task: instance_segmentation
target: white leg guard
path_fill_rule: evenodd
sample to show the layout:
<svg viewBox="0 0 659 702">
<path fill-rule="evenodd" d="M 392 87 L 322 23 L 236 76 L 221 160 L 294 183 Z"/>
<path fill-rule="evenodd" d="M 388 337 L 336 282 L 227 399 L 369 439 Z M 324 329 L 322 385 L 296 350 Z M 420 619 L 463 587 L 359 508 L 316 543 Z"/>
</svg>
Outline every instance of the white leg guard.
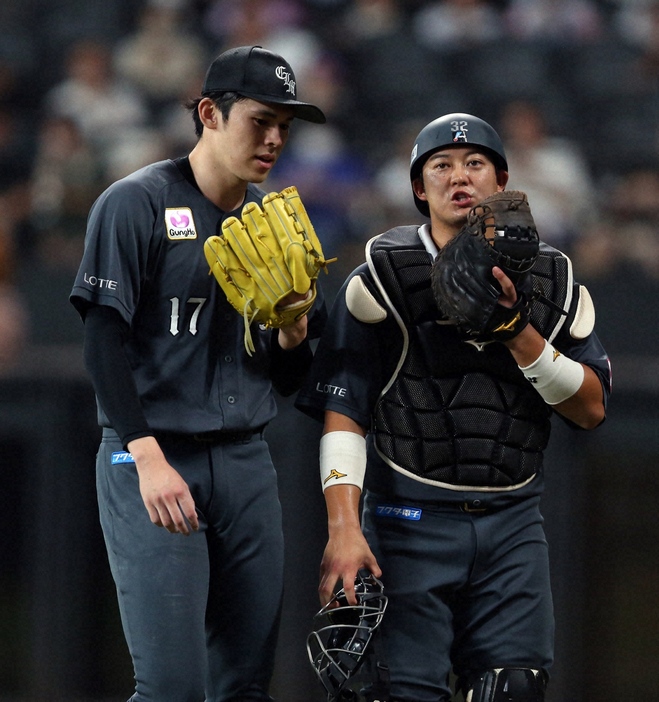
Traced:
<svg viewBox="0 0 659 702">
<path fill-rule="evenodd" d="M 468 684 L 465 698 L 466 702 L 544 702 L 548 676 L 545 670 L 526 668 L 499 668 L 485 671 L 471 679 Z"/>
</svg>

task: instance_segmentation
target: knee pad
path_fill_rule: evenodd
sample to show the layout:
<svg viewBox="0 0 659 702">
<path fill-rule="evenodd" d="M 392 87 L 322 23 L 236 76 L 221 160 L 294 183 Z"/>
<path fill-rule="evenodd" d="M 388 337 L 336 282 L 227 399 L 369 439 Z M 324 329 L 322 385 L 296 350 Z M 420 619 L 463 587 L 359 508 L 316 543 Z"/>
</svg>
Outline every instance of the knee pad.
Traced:
<svg viewBox="0 0 659 702">
<path fill-rule="evenodd" d="M 470 677 L 464 690 L 465 702 L 544 702 L 548 676 L 544 669 L 521 668 L 498 668 L 485 671 Z"/>
</svg>

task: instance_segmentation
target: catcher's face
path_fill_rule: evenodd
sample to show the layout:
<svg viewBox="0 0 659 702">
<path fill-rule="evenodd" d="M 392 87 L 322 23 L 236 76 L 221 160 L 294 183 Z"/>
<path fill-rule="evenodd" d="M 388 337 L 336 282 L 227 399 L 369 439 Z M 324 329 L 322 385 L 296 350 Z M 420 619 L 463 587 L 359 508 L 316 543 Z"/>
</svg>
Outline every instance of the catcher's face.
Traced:
<svg viewBox="0 0 659 702">
<path fill-rule="evenodd" d="M 441 245 L 455 235 L 465 223 L 470 209 L 495 192 L 504 190 L 509 175 L 504 171 L 497 171 L 493 161 L 475 146 L 450 146 L 442 148 L 430 156 L 425 163 L 420 176 L 413 183 L 414 192 L 419 199 L 427 201 L 430 211 L 433 238 Z"/>
<path fill-rule="evenodd" d="M 290 127 L 294 117 L 293 109 L 280 105 L 262 103 L 249 98 L 235 103 L 232 107 L 227 121 L 223 120 L 220 112 L 216 109 L 210 133 L 214 151 L 219 167 L 228 175 L 245 182 L 261 183 L 265 180 L 275 164 L 288 139 Z"/>
</svg>

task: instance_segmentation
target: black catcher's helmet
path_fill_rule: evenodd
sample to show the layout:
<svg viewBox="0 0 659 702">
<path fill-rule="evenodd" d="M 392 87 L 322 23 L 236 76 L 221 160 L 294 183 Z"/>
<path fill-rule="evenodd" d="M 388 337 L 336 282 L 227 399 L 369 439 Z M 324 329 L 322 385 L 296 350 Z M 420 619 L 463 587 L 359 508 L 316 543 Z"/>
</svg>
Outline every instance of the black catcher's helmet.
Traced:
<svg viewBox="0 0 659 702">
<path fill-rule="evenodd" d="M 470 144 L 482 147 L 485 153 L 491 157 L 497 170 L 508 170 L 507 160 L 502 142 L 496 131 L 485 121 L 472 115 L 464 113 L 451 113 L 438 118 L 426 125 L 417 136 L 411 155 L 410 170 L 411 181 L 415 180 L 419 175 L 426 161 L 430 155 L 441 148 L 449 145 Z M 422 214 L 429 217 L 429 208 L 427 202 L 419 200 L 414 193 L 414 200 L 417 207 Z"/>
<path fill-rule="evenodd" d="M 336 702 L 340 700 L 352 698 L 346 686 L 351 677 L 355 675 L 362 663 L 374 633 L 381 622 L 389 599 L 384 595 L 382 582 L 366 571 L 359 571 L 355 581 L 355 592 L 358 605 L 349 605 L 346 600 L 344 589 L 339 590 L 328 604 L 321 609 L 314 617 L 312 631 L 307 638 L 307 650 L 310 662 L 328 695 L 328 702 Z"/>
</svg>

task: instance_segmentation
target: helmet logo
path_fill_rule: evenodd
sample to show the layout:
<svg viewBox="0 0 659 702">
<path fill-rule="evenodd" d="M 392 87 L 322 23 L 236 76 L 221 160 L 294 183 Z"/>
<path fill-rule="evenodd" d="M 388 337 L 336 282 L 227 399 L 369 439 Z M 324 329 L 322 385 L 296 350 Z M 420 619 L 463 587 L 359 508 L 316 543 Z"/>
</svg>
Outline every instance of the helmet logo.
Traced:
<svg viewBox="0 0 659 702">
<path fill-rule="evenodd" d="M 464 120 L 453 120 L 451 123 L 451 130 L 453 134 L 453 142 L 467 142 L 468 123 Z"/>
</svg>

